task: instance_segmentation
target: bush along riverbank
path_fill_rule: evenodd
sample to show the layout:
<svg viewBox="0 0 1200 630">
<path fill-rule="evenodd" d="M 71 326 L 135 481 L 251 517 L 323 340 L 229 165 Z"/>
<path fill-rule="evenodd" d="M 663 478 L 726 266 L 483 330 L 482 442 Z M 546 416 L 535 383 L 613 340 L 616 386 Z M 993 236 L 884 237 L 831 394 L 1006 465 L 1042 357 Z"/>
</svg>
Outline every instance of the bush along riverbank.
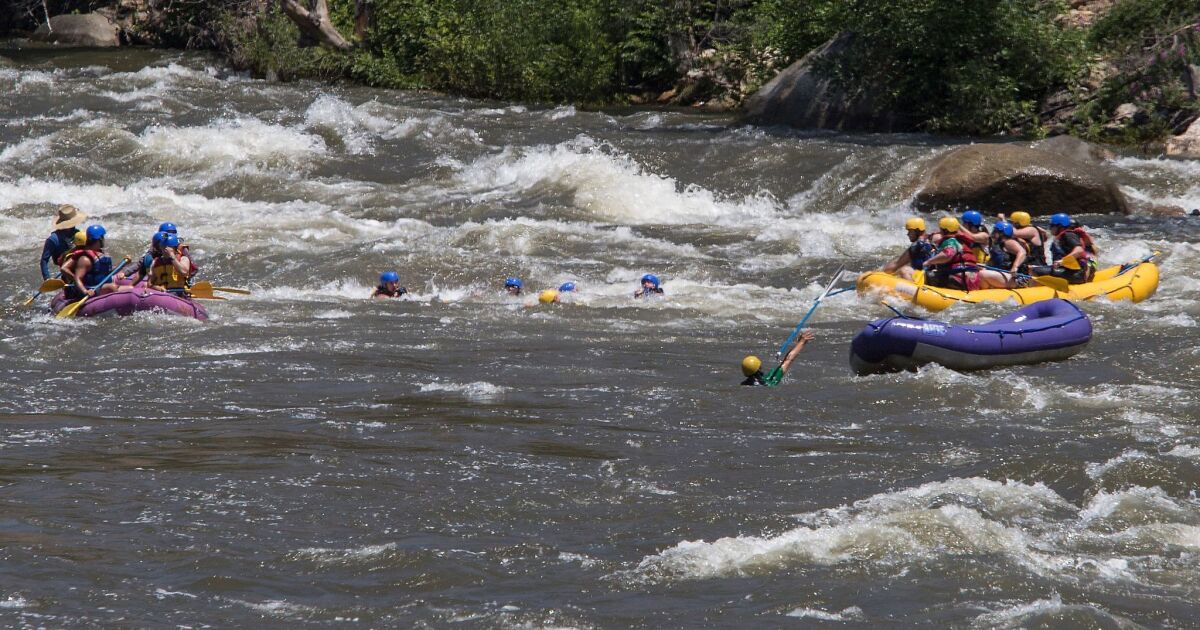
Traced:
<svg viewBox="0 0 1200 630">
<path fill-rule="evenodd" d="M 593 105 L 656 103 L 735 111 L 762 86 L 814 49 L 836 40 L 836 55 L 812 57 L 802 71 L 819 78 L 824 87 L 799 106 L 822 108 L 831 97 L 868 114 L 854 129 L 912 130 L 965 135 L 1074 135 L 1090 140 L 1200 157 L 1200 6 L 1193 0 L 1072 0 L 1069 4 L 1043 0 L 913 0 L 909 2 L 814 0 L 443 0 L 179 0 L 165 4 L 142 0 L 19 0 L 27 9 L 0 25 L 10 31 L 36 28 L 48 15 L 97 11 L 117 24 L 123 42 L 220 50 L 236 67 L 270 78 L 344 79 L 379 87 L 431 89 L 468 96 L 533 102 Z"/>
</svg>

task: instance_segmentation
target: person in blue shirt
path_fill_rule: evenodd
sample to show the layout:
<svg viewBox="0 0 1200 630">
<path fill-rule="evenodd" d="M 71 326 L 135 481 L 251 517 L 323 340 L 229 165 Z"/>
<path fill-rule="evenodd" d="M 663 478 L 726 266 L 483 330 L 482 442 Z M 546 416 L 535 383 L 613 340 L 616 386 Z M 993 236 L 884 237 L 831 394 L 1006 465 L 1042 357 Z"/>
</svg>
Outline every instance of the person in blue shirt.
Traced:
<svg viewBox="0 0 1200 630">
<path fill-rule="evenodd" d="M 57 216 L 52 226 L 53 231 L 45 241 L 40 261 L 40 269 L 43 280 L 49 279 L 51 275 L 49 265 L 52 261 L 57 267 L 63 263 L 63 257 L 73 249 L 75 236 L 78 231 L 78 226 L 87 219 L 87 215 L 73 206 L 65 204 L 59 207 Z"/>
<path fill-rule="evenodd" d="M 641 289 L 634 292 L 634 298 L 636 299 L 645 297 L 660 296 L 664 295 L 664 291 L 661 287 L 661 281 L 655 274 L 645 274 L 640 278 Z"/>
<path fill-rule="evenodd" d="M 924 262 L 933 256 L 936 248 L 926 235 L 926 223 L 922 218 L 913 217 L 906 220 L 905 227 L 910 244 L 901 254 L 881 268 L 883 272 L 896 275 L 907 280 L 913 280 L 913 272 L 917 269 L 921 269 Z"/>
</svg>

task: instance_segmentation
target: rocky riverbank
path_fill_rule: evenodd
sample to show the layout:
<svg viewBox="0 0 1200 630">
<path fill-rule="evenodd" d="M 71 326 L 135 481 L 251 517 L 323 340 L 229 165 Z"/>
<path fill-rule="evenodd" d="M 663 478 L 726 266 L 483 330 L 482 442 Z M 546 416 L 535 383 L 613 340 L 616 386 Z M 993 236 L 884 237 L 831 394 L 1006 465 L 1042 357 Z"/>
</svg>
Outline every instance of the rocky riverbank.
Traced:
<svg viewBox="0 0 1200 630">
<path fill-rule="evenodd" d="M 1200 158 L 1200 9 L 1176 0 L 1074 0 L 1064 12 L 1032 16 L 958 14 L 953 3 L 922 13 L 914 9 L 867 8 L 852 20 L 819 0 L 778 0 L 725 11 L 699 24 L 696 3 L 631 2 L 624 13 L 608 9 L 600 0 L 558 12 L 551 2 L 537 12 L 523 0 L 504 5 L 515 21 L 499 32 L 474 21 L 470 8 L 432 8 L 403 0 L 316 2 L 249 0 L 162 3 L 154 0 L 117 0 L 85 3 L 92 13 L 78 14 L 81 2 L 49 2 L 49 21 L 37 2 L 25 1 L 27 12 L 0 28 L 60 45 L 108 46 L 137 45 L 217 49 L 238 67 L 272 78 L 316 77 L 347 80 L 385 87 L 426 88 L 477 97 L 599 105 L 619 103 L 682 106 L 743 113 L 749 123 L 847 131 L 937 131 L 986 137 L 1040 137 L 1068 135 L 1150 154 Z M 1022 75 L 1022 59 L 994 62 L 978 51 L 963 59 L 942 50 L 973 44 L 980 50 L 998 46 L 1003 53 L 1046 66 Z M 918 32 L 940 21 L 955 22 L 945 41 Z M 794 15 L 768 7 L 808 4 L 816 17 Z M 931 58 L 883 71 L 875 67 L 914 56 L 914 50 Z M 539 20 L 562 20 L 554 29 L 539 26 Z"/>
</svg>

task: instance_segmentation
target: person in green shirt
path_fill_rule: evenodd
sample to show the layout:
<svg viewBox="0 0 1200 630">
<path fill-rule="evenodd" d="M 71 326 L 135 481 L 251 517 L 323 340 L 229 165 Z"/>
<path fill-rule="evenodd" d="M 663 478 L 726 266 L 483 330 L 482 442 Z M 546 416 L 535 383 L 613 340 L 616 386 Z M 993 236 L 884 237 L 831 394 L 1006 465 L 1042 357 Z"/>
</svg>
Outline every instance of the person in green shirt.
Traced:
<svg viewBox="0 0 1200 630">
<path fill-rule="evenodd" d="M 809 330 L 804 330 L 797 341 L 788 352 L 782 363 L 765 375 L 762 370 L 762 362 L 758 357 L 751 355 L 744 358 L 742 362 L 742 372 L 747 378 L 740 384 L 748 386 L 775 386 L 779 384 L 790 367 L 795 358 L 808 342 L 812 341 L 816 336 Z"/>
</svg>

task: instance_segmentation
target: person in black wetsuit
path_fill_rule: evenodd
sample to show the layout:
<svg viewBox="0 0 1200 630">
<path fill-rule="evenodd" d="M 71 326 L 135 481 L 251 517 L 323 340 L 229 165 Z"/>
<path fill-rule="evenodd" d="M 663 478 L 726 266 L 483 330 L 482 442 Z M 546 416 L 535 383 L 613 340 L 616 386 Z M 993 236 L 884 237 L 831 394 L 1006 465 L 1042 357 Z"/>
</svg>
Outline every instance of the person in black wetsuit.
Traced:
<svg viewBox="0 0 1200 630">
<path fill-rule="evenodd" d="M 762 372 L 762 362 L 758 357 L 751 355 L 744 358 L 741 367 L 746 379 L 740 383 L 746 386 L 775 386 L 779 384 L 798 354 L 816 336 L 809 330 L 805 330 L 800 333 L 799 338 L 789 351 L 781 364 L 768 373 Z"/>
<path fill-rule="evenodd" d="M 1054 242 L 1051 248 L 1054 264 L 1050 266 L 1031 267 L 1030 275 L 1050 275 L 1065 279 L 1070 284 L 1081 284 L 1089 282 L 1093 277 L 1097 263 L 1097 251 L 1092 239 L 1082 227 L 1071 220 L 1070 216 L 1064 213 L 1057 213 L 1051 217 L 1050 224 L 1054 234 Z"/>
</svg>

